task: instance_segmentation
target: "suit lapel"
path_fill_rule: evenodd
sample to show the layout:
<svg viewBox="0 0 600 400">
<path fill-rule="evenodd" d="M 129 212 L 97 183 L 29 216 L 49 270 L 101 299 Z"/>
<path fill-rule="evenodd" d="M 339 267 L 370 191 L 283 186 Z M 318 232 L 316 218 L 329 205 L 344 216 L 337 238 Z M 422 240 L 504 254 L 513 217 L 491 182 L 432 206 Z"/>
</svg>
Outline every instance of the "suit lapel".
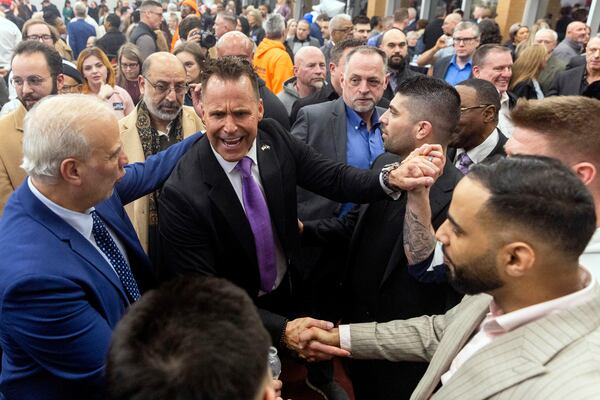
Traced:
<svg viewBox="0 0 600 400">
<path fill-rule="evenodd" d="M 75 229 L 51 211 L 32 194 L 27 183 L 24 183 L 18 191 L 18 195 L 22 202 L 25 210 L 30 214 L 32 218 L 45 227 L 62 241 L 66 242 L 74 252 L 80 256 L 110 281 L 117 290 L 125 303 L 129 302 L 123 287 L 118 277 L 110 265 L 95 247 Z M 79 266 L 70 266 L 76 268 Z"/>
<path fill-rule="evenodd" d="M 347 163 L 347 122 L 343 98 L 340 97 L 339 99 L 335 101 L 335 106 L 333 112 L 333 116 L 331 120 L 332 128 L 332 134 L 334 135 L 334 139 L 336 156 L 336 161 Z"/>
<path fill-rule="evenodd" d="M 477 352 L 462 365 L 448 383 L 439 390 L 433 398 L 445 399 L 486 399 L 526 380 L 548 372 L 546 365 L 563 349 L 600 326 L 600 288 L 597 284 L 594 289 L 593 300 L 547 316 L 516 329 L 498 338 Z M 486 382 L 482 386 L 475 382 Z"/>
<path fill-rule="evenodd" d="M 229 180 L 215 156 L 210 146 L 208 138 L 199 142 L 199 159 L 204 161 L 198 164 L 202 170 L 202 175 L 207 186 L 208 190 L 208 196 L 211 200 L 212 204 L 220 211 L 234 235 L 238 237 L 239 242 L 246 252 L 248 259 L 256 259 L 256 253 L 254 245 L 254 238 L 246 216 L 238 198 Z"/>
</svg>

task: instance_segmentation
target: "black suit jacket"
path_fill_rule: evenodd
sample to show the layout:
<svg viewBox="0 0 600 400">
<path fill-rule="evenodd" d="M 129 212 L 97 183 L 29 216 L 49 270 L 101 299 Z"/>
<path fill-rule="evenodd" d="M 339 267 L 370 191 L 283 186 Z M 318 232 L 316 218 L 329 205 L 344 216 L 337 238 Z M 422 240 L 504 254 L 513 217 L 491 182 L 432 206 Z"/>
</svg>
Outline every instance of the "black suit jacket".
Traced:
<svg viewBox="0 0 600 400">
<path fill-rule="evenodd" d="M 419 75 L 419 73 L 412 70 L 409 65 L 406 59 L 404 69 L 401 73 L 394 77 L 390 77 L 390 79 L 396 79 L 398 85 L 407 79 L 417 75 Z M 391 102 L 395 94 L 392 88 L 391 83 L 388 84 L 382 98 L 386 99 Z"/>
<path fill-rule="evenodd" d="M 484 161 L 490 161 L 496 158 L 501 157 L 505 157 L 506 155 L 504 147 L 508 139 L 500 130 L 501 129 L 496 128 L 499 135 L 497 144 L 489 155 L 485 157 Z M 455 159 L 456 158 L 457 148 L 448 147 L 446 156 L 448 160 L 453 164 L 457 163 Z"/>
<path fill-rule="evenodd" d="M 558 74 L 552 87 L 548 93 L 548 96 L 561 95 L 581 95 L 581 85 L 586 68 L 586 64 L 581 66 L 560 72 Z"/>
<path fill-rule="evenodd" d="M 445 76 L 447 73 L 451 61 L 453 56 L 451 55 L 452 56 L 447 56 L 440 59 L 434 64 L 433 71 L 433 77 L 438 79 L 445 80 Z M 470 78 L 474 77 L 473 76 L 472 71 L 469 77 Z"/>
<path fill-rule="evenodd" d="M 309 235 L 314 240 L 338 240 L 344 236 L 351 236 L 346 271 L 342 273 L 344 295 L 340 303 L 344 309 L 342 322 L 379 322 L 442 313 L 459 301 L 459 296 L 447 285 L 427 284 L 419 282 L 408 274 L 402 234 L 406 205 L 406 193 L 397 200 L 385 199 L 355 208 L 345 221 L 330 219 L 305 223 L 304 235 Z M 368 392 L 371 399 L 408 398 L 427 368 L 425 363 L 393 363 L 385 361 L 352 361 L 355 369 L 352 375 L 353 382 L 358 384 L 360 393 Z M 430 199 L 433 226 L 436 230 L 446 218 L 453 190 L 463 175 L 448 161 L 443 174 L 431 188 Z M 399 156 L 384 152 L 374 163 L 373 169 L 378 170 L 384 165 L 399 160 Z"/>
<path fill-rule="evenodd" d="M 159 226 L 164 252 L 164 266 L 170 274 L 196 273 L 225 278 L 246 290 L 252 299 L 257 300 L 260 278 L 252 231 L 238 198 L 228 178 L 216 158 L 206 136 L 194 145 L 182 159 L 164 186 L 159 203 Z M 296 206 L 296 184 L 340 201 L 350 201 L 362 203 L 386 197 L 380 186 L 378 173 L 356 169 L 331 161 L 287 133 L 274 121 L 267 119 L 260 122 L 256 146 L 261 179 L 274 228 L 288 263 L 288 270 L 293 276 L 299 241 Z M 263 310 L 259 310 L 265 326 L 271 335 L 275 344 L 279 343 L 286 318 Z"/>
</svg>

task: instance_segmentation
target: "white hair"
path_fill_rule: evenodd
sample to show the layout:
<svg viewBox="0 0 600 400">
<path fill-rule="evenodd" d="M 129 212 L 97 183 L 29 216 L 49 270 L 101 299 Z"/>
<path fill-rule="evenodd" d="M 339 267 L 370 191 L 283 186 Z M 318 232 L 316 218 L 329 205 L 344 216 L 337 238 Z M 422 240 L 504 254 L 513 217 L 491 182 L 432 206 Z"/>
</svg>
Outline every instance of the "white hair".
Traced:
<svg viewBox="0 0 600 400">
<path fill-rule="evenodd" d="M 551 34 L 555 42 L 559 41 L 558 40 L 558 36 L 556 32 L 556 31 L 553 30 L 548 28 L 541 28 L 543 29 L 539 29 L 535 34 L 535 37 L 533 38 L 537 38 L 538 36 L 539 35 L 547 33 Z"/>
<path fill-rule="evenodd" d="M 342 22 L 352 22 L 352 18 L 350 15 L 346 14 L 340 14 L 336 15 L 331 19 L 329 23 L 329 27 L 330 31 L 336 29 L 340 26 L 341 26 Z"/>
<path fill-rule="evenodd" d="M 267 38 L 274 39 L 283 37 L 285 33 L 286 27 L 285 21 L 283 17 L 279 14 L 274 13 L 267 16 L 267 18 L 263 24 L 263 29 L 265 30 L 265 34 Z"/>
<path fill-rule="evenodd" d="M 39 101 L 26 115 L 24 123 L 23 150 L 23 161 L 21 165 L 28 175 L 49 184 L 55 184 L 60 175 L 60 165 L 63 160 L 72 157 L 85 160 L 91 156 L 91 149 L 84 133 L 88 124 L 92 120 L 108 120 L 115 118 L 112 109 L 104 102 L 95 96 L 79 94 L 64 94 L 57 96 L 49 96 Z"/>
<path fill-rule="evenodd" d="M 73 5 L 74 15 L 77 17 L 83 18 L 86 17 L 87 13 L 87 7 L 83 2 L 79 1 Z"/>
</svg>

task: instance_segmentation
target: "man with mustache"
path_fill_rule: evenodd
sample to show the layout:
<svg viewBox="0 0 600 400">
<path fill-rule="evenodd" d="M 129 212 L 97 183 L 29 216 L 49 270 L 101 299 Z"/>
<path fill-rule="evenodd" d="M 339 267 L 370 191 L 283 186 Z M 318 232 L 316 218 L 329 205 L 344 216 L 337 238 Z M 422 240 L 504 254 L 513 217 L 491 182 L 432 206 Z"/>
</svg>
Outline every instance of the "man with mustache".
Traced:
<svg viewBox="0 0 600 400">
<path fill-rule="evenodd" d="M 151 55 L 144 61 L 139 79 L 140 91 L 143 97 L 133 112 L 119 121 L 119 125 L 124 148 L 129 157 L 130 162 L 144 161 L 147 157 L 167 148 L 196 132 L 204 129 L 204 125 L 193 108 L 183 105 L 184 97 L 187 89 L 185 67 L 176 56 L 166 52 L 159 52 Z M 143 246 L 153 261 L 158 250 L 156 242 L 158 222 L 156 198 L 157 191 L 127 205 L 126 209 Z"/>
<path fill-rule="evenodd" d="M 23 122 L 27 112 L 41 99 L 49 95 L 57 94 L 63 87 L 63 80 L 62 61 L 59 53 L 53 48 L 41 42 L 28 40 L 20 43 L 15 49 L 11 63 L 13 83 L 15 87 L 20 104 L 15 110 L 0 118 L 0 216 L 9 197 L 25 178 L 27 174 L 20 167 L 22 155 Z"/>
<path fill-rule="evenodd" d="M 325 84 L 325 73 L 326 69 L 324 56 L 322 52 L 318 47 L 308 46 L 300 49 L 296 54 L 294 58 L 294 77 L 290 78 L 284 83 L 283 90 L 277 96 L 285 106 L 289 116 L 295 101 L 310 95 L 320 90 Z"/>
</svg>

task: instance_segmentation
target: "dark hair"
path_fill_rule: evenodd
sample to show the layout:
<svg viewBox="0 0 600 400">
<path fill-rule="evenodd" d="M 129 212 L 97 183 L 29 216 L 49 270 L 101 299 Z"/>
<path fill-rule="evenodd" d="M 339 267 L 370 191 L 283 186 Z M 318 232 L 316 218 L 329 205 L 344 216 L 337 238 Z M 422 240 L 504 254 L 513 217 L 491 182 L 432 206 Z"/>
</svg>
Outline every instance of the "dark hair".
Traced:
<svg viewBox="0 0 600 400">
<path fill-rule="evenodd" d="M 223 279 L 200 277 L 186 277 L 164 284 L 160 289 L 149 292 L 133 305 L 116 327 L 109 352 L 107 367 L 107 376 L 110 398 L 116 400 L 227 399 L 254 399 L 266 378 L 270 338 L 263 326 L 253 302 L 243 290 Z"/>
<path fill-rule="evenodd" d="M 119 16 L 115 14 L 108 14 L 105 18 L 105 20 L 109 23 L 111 27 L 116 28 L 118 29 L 121 23 L 121 20 Z"/>
<path fill-rule="evenodd" d="M 270 14 L 272 10 L 271 11 L 271 7 L 269 3 L 265 2 L 264 2 L 259 5 L 259 6 L 263 6 L 267 8 L 267 14 Z"/>
<path fill-rule="evenodd" d="M 248 21 L 246 17 L 242 15 L 241 15 L 237 17 L 237 21 L 238 21 L 241 27 L 241 32 L 247 36 L 249 36 L 250 32 L 250 27 Z"/>
<path fill-rule="evenodd" d="M 148 8 L 153 7 L 162 7 L 161 3 L 157 2 L 159 1 L 151 0 L 144 0 L 139 7 L 139 10 L 142 11 L 146 11 Z"/>
<path fill-rule="evenodd" d="M 474 53 L 472 57 L 472 66 L 481 66 L 485 63 L 486 59 L 490 53 L 495 52 L 505 52 L 510 53 L 511 51 L 510 49 L 504 46 L 497 44 L 487 44 L 478 47 Z"/>
<path fill-rule="evenodd" d="M 402 82 L 397 86 L 396 93 L 411 99 L 406 105 L 414 121 L 429 121 L 432 126 L 432 133 L 437 142 L 443 145 L 447 145 L 451 135 L 455 129 L 460 117 L 460 96 L 454 87 L 442 80 L 422 75 L 418 75 L 407 79 Z"/>
<path fill-rule="evenodd" d="M 323 21 L 330 21 L 330 17 L 326 14 L 322 13 L 318 15 L 317 16 L 315 20 L 316 22 Z"/>
<path fill-rule="evenodd" d="M 493 44 L 500 44 L 502 41 L 502 37 L 499 26 L 494 19 L 489 18 L 485 18 L 478 23 L 480 31 L 480 45 Z"/>
<path fill-rule="evenodd" d="M 233 81 L 237 81 L 244 75 L 250 79 L 257 99 L 259 100 L 258 77 L 252 65 L 247 60 L 232 56 L 228 56 L 217 59 L 209 59 L 204 65 L 201 75 L 201 84 L 205 89 L 207 83 L 211 77 L 215 76 L 223 80 Z"/>
<path fill-rule="evenodd" d="M 22 54 L 30 55 L 34 53 L 42 53 L 46 60 L 50 73 L 55 79 L 58 75 L 63 73 L 63 65 L 61 56 L 55 48 L 47 45 L 38 41 L 26 40 L 19 43 L 14 50 L 12 57 L 12 61 L 18 55 L 24 55 Z"/>
<path fill-rule="evenodd" d="M 372 16 L 370 19 L 370 25 L 372 29 L 375 29 L 379 24 L 381 20 L 381 17 L 379 16 Z"/>
<path fill-rule="evenodd" d="M 331 49 L 330 56 L 330 62 L 337 66 L 343 53 L 347 49 L 349 49 L 364 46 L 364 41 L 357 39 L 350 38 L 352 39 L 347 39 L 343 40 L 338 43 Z"/>
<path fill-rule="evenodd" d="M 490 82 L 486 80 L 474 78 L 469 79 L 459 83 L 455 86 L 462 86 L 469 87 L 475 90 L 477 98 L 478 104 L 493 105 L 495 108 L 495 118 L 497 122 L 499 111 L 501 107 L 500 96 L 497 90 L 494 85 Z"/>
<path fill-rule="evenodd" d="M 499 160 L 491 164 L 481 163 L 474 164 L 467 177 L 480 183 L 490 192 L 490 196 L 482 208 L 484 215 L 497 222 L 501 221 L 503 231 L 513 228 L 529 233 L 536 239 L 553 247 L 569 258 L 576 259 L 583 252 L 596 228 L 596 220 L 594 202 L 590 193 L 578 177 L 565 165 L 558 160 L 547 157 L 521 155 Z"/>
<path fill-rule="evenodd" d="M 190 31 L 196 28 L 202 30 L 202 21 L 200 17 L 194 15 L 190 15 L 181 21 L 179 28 L 179 34 L 182 39 L 187 41 L 187 37 Z"/>
<path fill-rule="evenodd" d="M 370 26 L 370 20 L 367 16 L 363 15 L 357 15 L 352 18 L 352 23 L 353 25 L 360 24 L 369 24 Z"/>
</svg>

